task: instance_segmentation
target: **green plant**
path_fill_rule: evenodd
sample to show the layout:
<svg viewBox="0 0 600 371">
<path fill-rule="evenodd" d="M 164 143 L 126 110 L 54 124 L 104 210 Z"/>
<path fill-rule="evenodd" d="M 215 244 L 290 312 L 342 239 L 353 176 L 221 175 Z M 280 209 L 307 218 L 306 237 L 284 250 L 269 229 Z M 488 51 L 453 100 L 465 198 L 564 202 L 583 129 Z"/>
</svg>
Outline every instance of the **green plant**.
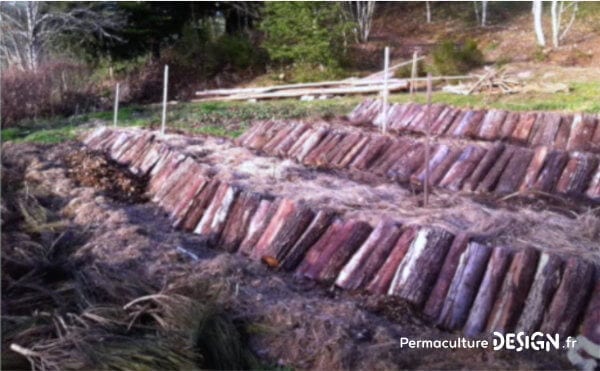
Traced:
<svg viewBox="0 0 600 371">
<path fill-rule="evenodd" d="M 445 40 L 436 46 L 432 53 L 433 59 L 433 63 L 431 67 L 433 73 L 440 75 L 456 75 L 464 73 L 483 64 L 483 55 L 478 46 L 476 40 L 469 40 L 463 43 L 457 43 L 451 40 Z"/>
</svg>

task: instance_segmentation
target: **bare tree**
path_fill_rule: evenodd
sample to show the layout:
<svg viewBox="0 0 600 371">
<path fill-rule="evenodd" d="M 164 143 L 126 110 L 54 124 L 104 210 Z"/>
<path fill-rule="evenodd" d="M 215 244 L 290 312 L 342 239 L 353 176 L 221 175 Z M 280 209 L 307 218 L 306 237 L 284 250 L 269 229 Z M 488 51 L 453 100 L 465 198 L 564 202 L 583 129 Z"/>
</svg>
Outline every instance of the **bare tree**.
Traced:
<svg viewBox="0 0 600 371">
<path fill-rule="evenodd" d="M 543 4 L 541 0 L 534 0 L 532 5 L 532 9 L 534 24 L 534 29 L 538 45 L 542 46 L 546 45 L 544 33 L 542 23 L 542 13 L 543 7 L 542 9 Z"/>
<path fill-rule="evenodd" d="M 75 7 L 69 10 L 59 10 L 53 9 L 46 3 L 30 1 L 26 2 L 4 2 L 0 4 L 0 12 L 2 37 L 0 41 L 0 58 L 5 65 L 13 65 L 23 69 L 37 69 L 41 61 L 58 39 L 69 33 L 76 33 L 82 42 L 86 37 L 92 36 L 102 39 L 118 39 L 115 33 L 124 25 L 125 20 L 119 12 L 103 4 L 91 4 Z"/>
<path fill-rule="evenodd" d="M 351 15 L 354 22 L 356 22 L 357 28 L 356 33 L 358 41 L 363 42 L 367 42 L 371 29 L 372 21 L 375 9 L 376 1 L 345 1 L 346 7 Z"/>
<path fill-rule="evenodd" d="M 426 17 L 427 23 L 431 23 L 431 12 L 430 1 L 426 1 Z"/>
<path fill-rule="evenodd" d="M 565 6 L 565 2 L 553 0 L 551 6 L 552 32 L 552 37 L 553 45 L 555 48 L 559 47 L 560 42 L 566 35 L 575 21 L 577 10 L 578 12 L 578 5 L 577 1 L 570 2 L 569 4 Z M 571 11 L 571 15 L 570 19 L 563 29 L 562 20 L 563 15 L 570 10 Z"/>
<path fill-rule="evenodd" d="M 473 3 L 474 7 L 474 11 L 476 19 L 476 22 L 479 24 L 483 27 L 485 27 L 487 22 L 487 6 L 488 1 L 474 1 Z M 480 16 L 479 3 L 481 3 L 481 18 Z"/>
</svg>

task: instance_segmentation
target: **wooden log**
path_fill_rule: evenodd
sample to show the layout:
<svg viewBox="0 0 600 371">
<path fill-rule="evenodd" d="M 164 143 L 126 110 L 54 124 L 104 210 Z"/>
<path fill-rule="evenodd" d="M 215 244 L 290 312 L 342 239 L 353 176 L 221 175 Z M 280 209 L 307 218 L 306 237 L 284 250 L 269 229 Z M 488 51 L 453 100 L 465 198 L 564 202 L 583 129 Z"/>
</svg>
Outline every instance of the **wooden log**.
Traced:
<svg viewBox="0 0 600 371">
<path fill-rule="evenodd" d="M 181 193 L 181 196 L 175 205 L 171 220 L 174 228 L 180 228 L 185 217 L 194 203 L 194 201 L 200 193 L 207 185 L 209 181 L 204 177 L 198 174 L 196 174 Z"/>
<path fill-rule="evenodd" d="M 402 116 L 393 123 L 392 129 L 398 131 L 403 131 L 411 122 L 415 117 L 421 113 L 423 109 L 422 105 L 414 103 L 409 103 L 407 108 L 404 112 Z"/>
<path fill-rule="evenodd" d="M 527 148 L 518 148 L 510 159 L 499 179 L 497 185 L 494 190 L 495 193 L 502 194 L 510 194 L 517 191 L 522 182 L 533 156 L 533 151 Z"/>
<path fill-rule="evenodd" d="M 397 295 L 406 300 L 414 304 L 418 307 L 422 307 L 432 290 L 441 269 L 449 247 L 454 236 L 447 231 L 439 228 L 422 228 L 417 234 L 405 256 L 398 268 L 390 285 L 388 292 L 389 295 Z"/>
<path fill-rule="evenodd" d="M 412 122 L 408 129 L 412 131 L 421 133 L 425 134 L 427 131 L 427 108 L 425 108 L 425 112 L 419 119 Z M 446 107 L 442 106 L 444 105 L 434 104 L 431 107 L 431 111 L 429 114 L 432 121 L 440 115 L 441 111 Z"/>
<path fill-rule="evenodd" d="M 414 172 L 417 171 L 424 161 L 425 147 L 422 143 L 418 142 L 406 151 L 406 156 L 395 163 L 387 172 L 387 177 L 400 183 L 407 183 Z"/>
<path fill-rule="evenodd" d="M 200 173 L 198 165 L 194 163 L 188 168 L 189 170 L 183 173 L 170 189 L 164 195 L 158 202 L 161 207 L 168 212 L 171 217 L 174 217 L 177 205 L 185 194 L 187 189 L 194 181 Z"/>
<path fill-rule="evenodd" d="M 468 244 L 469 238 L 468 234 L 464 233 L 459 233 L 454 239 L 449 249 L 435 284 L 427 301 L 422 312 L 430 319 L 437 319 L 439 316 L 443 306 L 448 290 L 459 264 L 459 259 L 464 252 Z"/>
<path fill-rule="evenodd" d="M 548 155 L 544 166 L 533 187 L 533 189 L 539 190 L 545 192 L 551 192 L 558 180 L 568 160 L 568 153 L 561 151 L 551 151 Z"/>
<path fill-rule="evenodd" d="M 140 155 L 144 148 L 152 142 L 154 138 L 154 135 L 150 133 L 145 133 L 140 135 L 135 139 L 133 143 L 127 150 L 122 153 L 120 157 L 120 161 L 122 164 L 129 165 Z"/>
<path fill-rule="evenodd" d="M 497 159 L 493 166 L 489 170 L 477 187 L 477 192 L 490 192 L 495 189 L 499 179 L 510 160 L 516 152 L 516 148 L 511 146 L 506 148 Z"/>
<path fill-rule="evenodd" d="M 496 140 L 500 135 L 501 130 L 506 117 L 508 113 L 507 111 L 499 110 L 489 110 L 486 114 L 481 124 L 477 137 L 486 140 Z"/>
<path fill-rule="evenodd" d="M 558 334 L 562 337 L 572 335 L 580 319 L 580 315 L 584 308 L 585 302 L 589 294 L 594 276 L 594 267 L 588 263 L 579 258 L 570 258 L 566 261 L 565 268 L 561 282 L 544 317 L 540 331 L 546 333 Z"/>
<path fill-rule="evenodd" d="M 347 136 L 346 133 L 338 133 L 334 139 L 329 143 L 321 148 L 321 149 L 315 157 L 314 161 L 314 165 L 321 167 L 326 167 L 331 168 L 331 160 L 335 150 L 340 144 L 345 137 Z"/>
<path fill-rule="evenodd" d="M 294 129 L 289 133 L 287 137 L 282 140 L 273 150 L 271 153 L 277 156 L 285 156 L 291 148 L 299 139 L 311 126 L 301 123 L 297 123 L 299 124 L 294 125 Z"/>
<path fill-rule="evenodd" d="M 304 274 L 305 277 L 318 280 L 324 282 L 331 282 L 335 279 L 344 265 L 356 250 L 368 237 L 373 228 L 367 223 L 355 220 L 347 220 L 341 227 L 338 233 L 333 236 L 325 245 L 323 250 L 315 264 L 311 264 Z M 319 244 L 319 240 L 315 246 Z"/>
<path fill-rule="evenodd" d="M 206 208 L 207 208 L 220 185 L 220 181 L 212 179 L 200 191 L 193 201 L 181 223 L 180 223 L 183 230 L 188 231 L 193 231 L 198 224 L 202 217 Z"/>
<path fill-rule="evenodd" d="M 556 137 L 561 123 L 562 118 L 560 114 L 554 113 L 540 113 L 536 121 L 535 125 L 537 129 L 532 137 L 531 141 L 531 145 L 536 146 L 541 145 L 554 146 Z"/>
<path fill-rule="evenodd" d="M 326 148 L 331 142 L 339 139 L 339 133 L 332 130 L 329 130 L 322 138 L 317 145 L 316 145 L 307 153 L 302 162 L 305 164 L 313 164 L 315 159 L 324 147 Z"/>
<path fill-rule="evenodd" d="M 288 138 L 295 128 L 294 123 L 288 123 L 279 130 L 274 135 L 271 140 L 267 141 L 261 150 L 265 153 L 270 154 L 274 154 L 274 148 L 287 138 Z"/>
<path fill-rule="evenodd" d="M 533 157 L 525 173 L 525 177 L 519 189 L 522 193 L 532 188 L 535 183 L 544 164 L 549 150 L 549 146 L 540 146 L 535 149 Z"/>
<path fill-rule="evenodd" d="M 384 294 L 388 292 L 391 283 L 400 264 L 404 258 L 418 231 L 418 227 L 414 226 L 409 226 L 404 229 L 400 237 L 381 267 L 367 286 L 367 291 L 374 294 Z"/>
<path fill-rule="evenodd" d="M 221 236 L 221 233 L 225 225 L 229 213 L 240 191 L 240 189 L 234 186 L 222 182 L 215 194 L 210 204 L 205 211 L 200 221 L 194 230 L 194 233 L 201 235 L 205 237 L 209 246 L 215 246 Z"/>
<path fill-rule="evenodd" d="M 520 118 L 520 114 L 516 112 L 509 112 L 505 118 L 499 133 L 499 139 L 504 141 L 505 140 L 510 140 L 515 129 L 518 123 Z"/>
<path fill-rule="evenodd" d="M 457 159 L 461 153 L 461 149 L 455 148 L 451 148 L 443 144 L 435 149 L 432 157 L 429 163 L 429 185 L 436 186 L 440 179 L 445 175 L 447 171 Z M 425 181 L 426 167 L 422 166 L 416 173 L 411 176 L 411 183 L 418 185 L 422 185 Z"/>
<path fill-rule="evenodd" d="M 118 163 L 122 163 L 119 160 L 121 154 L 133 145 L 135 137 L 132 133 L 124 132 L 119 132 L 114 140 L 111 145 L 107 148 L 106 152 L 111 159 Z"/>
<path fill-rule="evenodd" d="M 145 175 L 147 173 L 143 173 L 141 167 L 147 155 L 151 151 L 155 144 L 154 140 L 147 142 L 146 144 L 131 161 L 128 170 L 133 174 L 140 177 Z"/>
<path fill-rule="evenodd" d="M 277 124 L 274 120 L 268 120 L 266 121 L 262 121 L 257 124 L 255 124 L 248 135 L 242 138 L 238 141 L 238 145 L 240 145 L 248 148 L 253 145 L 254 141 L 263 140 L 265 139 L 259 139 L 260 136 L 264 136 L 269 130 Z"/>
<path fill-rule="evenodd" d="M 425 120 L 427 112 L 427 106 L 425 105 L 420 105 L 419 109 L 415 112 L 417 113 L 411 117 L 411 119 L 406 121 L 403 126 L 403 131 L 413 132 L 417 132 L 417 127 Z"/>
<path fill-rule="evenodd" d="M 139 166 L 139 170 L 138 175 L 146 177 L 145 176 L 149 175 L 152 171 L 158 164 L 161 158 L 166 155 L 169 151 L 168 147 L 161 143 L 154 142 L 151 147 L 142 160 Z"/>
<path fill-rule="evenodd" d="M 262 150 L 266 144 L 272 141 L 281 131 L 285 131 L 290 128 L 286 123 L 280 122 L 274 122 L 269 128 L 259 133 L 255 136 L 247 143 L 246 147 L 250 149 L 258 150 Z"/>
<path fill-rule="evenodd" d="M 240 244 L 238 251 L 246 255 L 251 255 L 254 248 L 278 208 L 278 201 L 265 198 L 263 198 L 260 202 L 255 212 L 250 221 L 244 238 Z"/>
<path fill-rule="evenodd" d="M 460 121 L 455 121 L 454 125 L 449 130 L 452 136 L 457 137 L 474 138 L 477 136 L 481 122 L 486 112 L 482 110 L 478 110 L 476 111 L 469 111 L 462 117 Z"/>
<path fill-rule="evenodd" d="M 580 195 L 584 192 L 590 181 L 593 175 L 593 171 L 597 168 L 599 162 L 598 158 L 588 154 L 576 152 L 571 155 L 571 156 L 557 184 L 556 188 L 557 192 L 567 194 L 576 195 Z"/>
<path fill-rule="evenodd" d="M 568 151 L 580 150 L 581 151 L 588 151 L 596 129 L 598 120 L 593 115 L 583 114 L 576 114 L 574 118 L 572 125 L 571 131 L 567 146 Z"/>
<path fill-rule="evenodd" d="M 112 146 L 113 146 L 119 137 L 123 138 L 127 138 L 127 135 L 122 132 L 123 131 L 115 130 L 109 130 L 108 135 L 99 140 L 96 150 L 104 152 L 107 154 Z"/>
<path fill-rule="evenodd" d="M 467 319 L 471 306 L 476 295 L 490 256 L 492 248 L 475 242 L 470 242 L 466 250 L 461 256 L 460 260 L 445 300 L 437 323 L 444 328 L 450 330 L 455 330 L 461 328 Z"/>
<path fill-rule="evenodd" d="M 479 146 L 473 145 L 468 145 L 463 151 L 451 167 L 450 167 L 445 175 L 439 183 L 439 186 L 454 191 L 458 191 L 462 188 L 465 181 L 473 172 L 475 168 L 480 162 L 486 152 L 484 149 Z"/>
<path fill-rule="evenodd" d="M 389 122 L 388 123 L 390 128 L 392 128 L 392 129 L 400 124 L 400 121 L 402 117 L 410 106 L 410 104 L 394 104 L 390 110 L 390 115 L 388 118 Z"/>
<path fill-rule="evenodd" d="M 330 154 L 329 162 L 330 166 L 335 167 L 340 167 L 340 163 L 346 156 L 359 142 L 362 138 L 364 134 L 360 132 L 353 132 L 348 134 Z"/>
<path fill-rule="evenodd" d="M 162 180 L 161 184 L 157 186 L 153 196 L 152 200 L 160 204 L 161 200 L 170 192 L 175 188 L 181 186 L 183 180 L 192 174 L 192 170 L 196 164 L 194 160 L 190 157 L 186 157 L 169 175 Z"/>
<path fill-rule="evenodd" d="M 98 144 L 104 137 L 109 135 L 110 131 L 107 127 L 101 127 L 90 131 L 85 134 L 82 142 L 89 148 L 93 149 L 97 149 L 96 147 Z"/>
<path fill-rule="evenodd" d="M 231 253 L 237 251 L 247 232 L 252 218 L 257 210 L 261 201 L 261 195 L 257 193 L 246 191 L 242 191 L 236 199 L 233 205 L 230 213 L 228 217 L 220 239 L 218 244 L 219 248 Z"/>
<path fill-rule="evenodd" d="M 445 133 L 452 124 L 458 117 L 458 116 L 462 114 L 462 110 L 450 107 L 448 109 L 444 115 L 440 115 L 433 123 L 431 129 L 431 133 L 435 135 L 441 135 Z"/>
<path fill-rule="evenodd" d="M 387 176 L 387 173 L 390 168 L 399 161 L 403 161 L 403 159 L 409 149 L 413 146 L 414 142 L 404 138 L 400 138 L 396 141 L 394 146 L 389 148 L 383 156 L 377 161 L 372 165 L 371 170 L 374 174 L 383 176 Z"/>
<path fill-rule="evenodd" d="M 559 257 L 545 253 L 541 253 L 534 278 L 516 327 L 514 331 L 519 332 L 532 333 L 538 330 L 543 320 L 544 313 L 550 304 L 553 297 L 561 281 L 562 273 L 562 261 Z"/>
<path fill-rule="evenodd" d="M 160 162 L 153 170 L 151 174 L 148 186 L 148 193 L 153 196 L 162 187 L 165 180 L 171 176 L 171 175 L 187 157 L 187 156 L 175 153 L 174 151 L 168 153 L 165 157 L 165 161 Z"/>
<path fill-rule="evenodd" d="M 245 146 L 246 141 L 252 136 L 257 134 L 256 133 L 260 130 L 262 130 L 263 125 L 266 125 L 266 121 L 258 121 L 260 122 L 255 122 L 252 126 L 244 131 L 244 133 L 234 140 L 234 143 L 239 146 Z"/>
<path fill-rule="evenodd" d="M 290 156 L 300 162 L 304 162 L 303 161 L 305 157 L 314 147 L 318 145 L 328 132 L 328 129 L 324 128 L 316 128 L 313 130 L 306 131 L 311 134 L 309 135 L 301 142 L 302 136 L 299 140 L 290 150 L 289 155 Z"/>
<path fill-rule="evenodd" d="M 589 151 L 596 153 L 600 153 L 600 116 L 598 117 L 597 118 L 597 123 L 595 132 L 592 141 L 589 143 L 590 145 Z"/>
<path fill-rule="evenodd" d="M 400 226 L 397 222 L 389 220 L 382 220 L 375 228 L 368 238 L 342 269 L 335 282 L 337 286 L 349 290 L 354 290 L 360 288 L 371 280 L 383 263 L 398 240 L 402 231 Z"/>
<path fill-rule="evenodd" d="M 586 191 L 586 196 L 594 200 L 600 201 L 600 166 L 599 166 L 590 183 L 590 185 Z"/>
<path fill-rule="evenodd" d="M 329 210 L 319 210 L 313 219 L 305 230 L 295 243 L 289 250 L 286 255 L 282 258 L 280 267 L 289 271 L 294 270 L 302 260 L 306 252 L 311 247 L 320 239 L 325 231 L 330 225 L 335 217 L 335 213 Z"/>
<path fill-rule="evenodd" d="M 569 138 L 573 120 L 573 115 L 563 115 L 556 136 L 554 143 L 554 148 L 560 150 L 566 150 L 567 148 Z"/>
<path fill-rule="evenodd" d="M 595 344 L 600 344 L 600 279 L 596 279 L 595 286 L 585 313 L 581 328 L 581 334 L 591 341 Z"/>
<path fill-rule="evenodd" d="M 537 117 L 536 113 L 522 113 L 519 118 L 514 131 L 511 135 L 510 138 L 511 141 L 521 144 L 525 144 L 529 143 L 529 139 L 532 129 Z"/>
<path fill-rule="evenodd" d="M 391 144 L 391 139 L 385 136 L 375 135 L 377 136 L 372 136 L 372 140 L 367 144 L 350 165 L 350 168 L 354 170 L 366 170 L 370 167 L 371 163 L 381 155 Z"/>
<path fill-rule="evenodd" d="M 432 133 L 434 133 L 434 129 L 439 122 L 449 115 L 452 110 L 452 108 L 448 106 L 444 105 L 443 105 L 441 110 L 437 116 L 430 119 L 432 119 L 430 127 Z"/>
<path fill-rule="evenodd" d="M 278 208 L 253 250 L 251 256 L 256 259 L 260 259 L 266 256 L 276 259 L 279 263 L 287 254 L 287 253 L 306 229 L 316 214 L 306 206 L 299 202 L 289 199 L 282 199 Z"/>
<path fill-rule="evenodd" d="M 465 182 L 463 189 L 470 192 L 476 190 L 480 183 L 485 177 L 489 172 L 492 167 L 497 164 L 497 161 L 500 157 L 504 151 L 506 147 L 502 144 L 497 144 L 488 149 L 469 177 Z"/>
<path fill-rule="evenodd" d="M 371 136 L 367 135 L 363 135 L 359 141 L 349 150 L 346 155 L 339 160 L 334 160 L 334 164 L 339 168 L 346 168 L 355 160 L 358 155 L 366 146 L 371 140 Z"/>
<path fill-rule="evenodd" d="M 350 121 L 364 121 L 365 119 L 363 116 L 363 114 L 368 108 L 371 105 L 375 102 L 375 99 L 366 99 L 357 105 L 347 116 Z"/>
<path fill-rule="evenodd" d="M 535 269 L 532 268 L 537 266 L 539 255 L 538 251 L 532 248 L 528 248 L 520 251 L 515 254 L 493 308 L 487 324 L 487 329 L 488 333 L 492 333 L 496 331 L 503 333 L 513 331 L 522 312 L 526 298 L 535 277 Z"/>
<path fill-rule="evenodd" d="M 512 249 L 504 247 L 495 247 L 492 253 L 480 286 L 470 311 L 467 321 L 463 330 L 466 335 L 472 337 L 479 335 L 485 328 L 486 324 L 499 293 L 513 254 Z"/>
</svg>

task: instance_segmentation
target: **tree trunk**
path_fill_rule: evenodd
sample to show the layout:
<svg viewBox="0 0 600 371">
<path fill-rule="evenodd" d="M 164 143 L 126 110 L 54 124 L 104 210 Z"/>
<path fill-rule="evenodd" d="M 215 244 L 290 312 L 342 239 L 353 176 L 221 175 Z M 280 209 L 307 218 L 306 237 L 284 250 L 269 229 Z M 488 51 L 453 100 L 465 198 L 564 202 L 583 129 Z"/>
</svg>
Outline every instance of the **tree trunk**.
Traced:
<svg viewBox="0 0 600 371">
<path fill-rule="evenodd" d="M 558 5 L 559 1 L 553 0 L 551 2 L 551 10 L 552 32 L 552 39 L 554 48 L 558 48 L 559 44 L 560 21 L 560 13 L 558 10 Z"/>
<path fill-rule="evenodd" d="M 533 189 L 545 192 L 551 192 L 557 183 L 568 160 L 568 153 L 561 151 L 552 151 L 547 156 L 545 164 L 533 187 Z"/>
<path fill-rule="evenodd" d="M 489 110 L 485 116 L 481 124 L 477 137 L 486 140 L 494 140 L 498 139 L 499 134 L 508 113 L 507 111 L 499 110 Z"/>
<path fill-rule="evenodd" d="M 522 182 L 527 170 L 533 156 L 533 151 L 527 148 L 518 148 L 509 161 L 505 169 L 499 179 L 497 185 L 494 189 L 494 192 L 498 194 L 510 194 L 517 191 Z"/>
<path fill-rule="evenodd" d="M 276 211 L 278 207 L 278 203 L 277 200 L 262 199 L 259 204 L 248 226 L 246 235 L 240 245 L 239 251 L 246 255 L 251 255 L 253 250 Z"/>
<path fill-rule="evenodd" d="M 462 188 L 465 181 L 473 172 L 476 167 L 480 162 L 486 152 L 486 151 L 478 146 L 470 145 L 465 148 L 456 161 L 448 170 L 443 179 L 439 182 L 439 186 L 454 191 L 458 191 Z"/>
<path fill-rule="evenodd" d="M 430 1 L 426 1 L 426 19 L 427 23 L 431 23 L 431 10 Z"/>
<path fill-rule="evenodd" d="M 219 242 L 218 247 L 226 251 L 231 252 L 236 252 L 247 233 L 250 222 L 261 201 L 261 196 L 256 193 L 248 191 L 242 191 L 236 200 L 228 217 Z"/>
<path fill-rule="evenodd" d="M 598 165 L 598 158 L 584 153 L 575 152 L 567 164 L 557 184 L 556 188 L 557 192 L 567 194 L 579 196 L 583 193 L 588 185 L 594 170 Z"/>
<path fill-rule="evenodd" d="M 545 38 L 543 30 L 542 19 L 543 2 L 540 0 L 534 0 L 533 3 L 532 8 L 534 23 L 534 29 L 538 45 L 543 47 L 546 46 Z"/>
<path fill-rule="evenodd" d="M 225 225 L 229 213 L 240 191 L 237 187 L 222 182 L 215 194 L 212 201 L 205 211 L 200 221 L 193 232 L 206 238 L 208 245 L 212 247 L 215 246 L 221 236 L 221 233 Z"/>
<path fill-rule="evenodd" d="M 488 1 L 484 0 L 485 1 L 481 1 L 482 8 L 481 21 L 481 26 L 484 27 L 487 25 L 487 9 Z"/>
</svg>

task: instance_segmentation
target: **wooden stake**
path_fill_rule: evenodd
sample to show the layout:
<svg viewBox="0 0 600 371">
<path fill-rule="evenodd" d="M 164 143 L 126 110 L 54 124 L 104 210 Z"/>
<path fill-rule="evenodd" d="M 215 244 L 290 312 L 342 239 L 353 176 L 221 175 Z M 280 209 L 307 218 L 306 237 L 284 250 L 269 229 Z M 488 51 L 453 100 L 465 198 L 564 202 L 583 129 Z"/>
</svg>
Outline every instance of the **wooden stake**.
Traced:
<svg viewBox="0 0 600 371">
<path fill-rule="evenodd" d="M 120 85 L 118 82 L 116 85 L 115 99 L 114 104 L 114 113 L 113 126 L 116 127 L 117 127 L 118 119 L 118 115 L 119 95 L 119 89 Z"/>
<path fill-rule="evenodd" d="M 426 131 L 425 154 L 425 168 L 424 191 L 424 207 L 427 207 L 428 203 L 429 193 L 429 189 L 430 171 L 429 167 L 430 149 L 431 123 L 431 96 L 432 86 L 431 75 L 432 74 L 428 73 L 427 86 L 427 100 L 426 123 Z"/>
<path fill-rule="evenodd" d="M 417 51 L 414 51 L 413 56 L 412 67 L 411 74 L 410 95 L 414 95 L 413 94 L 415 90 L 415 86 L 417 74 L 418 53 Z"/>
<path fill-rule="evenodd" d="M 383 102 L 382 111 L 383 109 L 382 115 L 383 119 L 382 126 L 382 131 L 385 135 L 387 131 L 387 125 L 388 97 L 389 93 L 388 82 L 389 78 L 388 74 L 389 66 L 389 47 L 385 47 L 384 56 L 384 69 L 383 92 Z"/>
<path fill-rule="evenodd" d="M 168 65 L 165 65 L 164 74 L 164 79 L 163 100 L 163 108 L 162 113 L 161 130 L 161 134 L 163 134 L 164 136 L 165 131 L 166 121 L 167 99 L 168 76 L 168 69 L 169 69 Z"/>
</svg>

